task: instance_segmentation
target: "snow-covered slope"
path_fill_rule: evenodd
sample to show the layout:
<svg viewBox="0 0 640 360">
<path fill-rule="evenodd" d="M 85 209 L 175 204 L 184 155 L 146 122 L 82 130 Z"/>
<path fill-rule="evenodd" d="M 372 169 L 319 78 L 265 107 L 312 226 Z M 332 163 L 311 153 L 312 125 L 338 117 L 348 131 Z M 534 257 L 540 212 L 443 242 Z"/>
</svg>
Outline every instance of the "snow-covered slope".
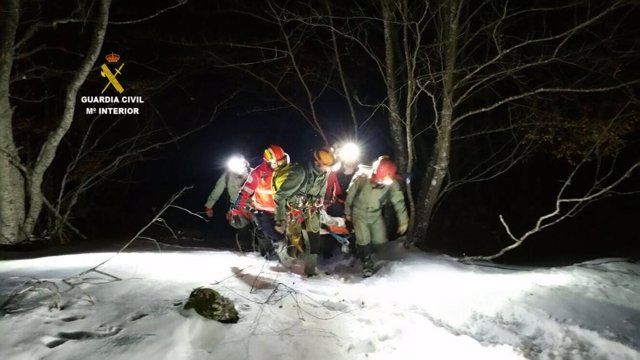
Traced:
<svg viewBox="0 0 640 360">
<path fill-rule="evenodd" d="M 49 257 L 25 260 L 0 261 L 0 299 L 9 311 L 0 318 L 0 359 L 352 359 L 640 359 L 640 264 L 617 259 L 603 259 L 561 268 L 527 269 L 462 264 L 449 257 L 404 250 L 392 242 L 385 250 L 383 265 L 375 276 L 364 280 L 358 276 L 358 265 L 349 268 L 346 261 L 324 264 L 333 273 L 308 279 L 285 271 L 274 262 L 266 261 L 253 254 L 245 255 L 222 251 L 139 252 L 118 254 L 95 271 L 76 276 L 111 257 L 114 253 L 97 253 Z M 241 317 L 237 324 L 223 324 L 202 318 L 192 310 L 184 311 L 182 307 L 191 290 L 199 286 L 211 287 L 234 301 Z"/>
</svg>

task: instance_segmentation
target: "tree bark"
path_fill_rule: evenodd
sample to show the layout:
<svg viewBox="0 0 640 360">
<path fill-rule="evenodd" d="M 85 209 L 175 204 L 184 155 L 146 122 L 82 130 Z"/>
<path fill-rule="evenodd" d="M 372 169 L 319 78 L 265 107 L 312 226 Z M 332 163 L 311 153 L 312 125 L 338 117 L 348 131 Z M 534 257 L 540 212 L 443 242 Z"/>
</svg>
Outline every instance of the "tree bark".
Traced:
<svg viewBox="0 0 640 360">
<path fill-rule="evenodd" d="M 19 20 L 20 0 L 6 0 L 3 5 L 2 15 L 3 19 L 0 26 L 0 245 L 12 244 L 24 237 L 20 232 L 20 226 L 23 222 L 25 214 L 24 179 L 18 165 L 19 159 L 13 136 L 12 127 L 12 119 L 13 111 L 9 98 L 11 71 L 13 62 L 15 38 Z"/>
<path fill-rule="evenodd" d="M 26 239 L 32 234 L 43 207 L 44 200 L 42 189 L 45 174 L 55 157 L 58 146 L 73 122 L 77 94 L 100 54 L 107 27 L 111 0 L 101 0 L 95 25 L 91 35 L 91 41 L 84 58 L 68 85 L 64 95 L 64 109 L 58 125 L 48 136 L 31 168 L 21 164 L 12 135 L 12 111 L 9 101 L 9 84 L 12 68 L 13 51 L 15 44 L 15 37 L 19 19 L 19 0 L 11 0 L 8 4 L 3 28 L 0 29 L 0 51 L 2 56 L 0 67 L 0 150 L 0 203 L 0 244 L 13 244 Z"/>
<path fill-rule="evenodd" d="M 399 93 L 396 74 L 396 63 L 394 55 L 394 49 L 393 14 L 395 8 L 392 0 L 381 0 L 384 24 L 385 62 L 387 100 L 388 107 L 391 136 L 395 152 L 395 162 L 402 174 L 406 173 L 408 164 L 407 151 L 407 145 L 405 139 L 404 127 L 403 122 L 400 116 L 401 113 L 400 108 Z"/>
<path fill-rule="evenodd" d="M 443 92 L 441 109 L 436 127 L 437 133 L 430 164 L 422 184 L 418 200 L 417 219 L 420 219 L 411 235 L 417 244 L 426 242 L 427 232 L 433 211 L 448 172 L 451 141 L 454 101 L 454 72 L 456 68 L 456 60 L 459 13 L 461 0 L 449 0 L 446 5 L 444 19 L 445 23 L 444 30 L 443 49 L 445 65 L 443 81 Z"/>
</svg>

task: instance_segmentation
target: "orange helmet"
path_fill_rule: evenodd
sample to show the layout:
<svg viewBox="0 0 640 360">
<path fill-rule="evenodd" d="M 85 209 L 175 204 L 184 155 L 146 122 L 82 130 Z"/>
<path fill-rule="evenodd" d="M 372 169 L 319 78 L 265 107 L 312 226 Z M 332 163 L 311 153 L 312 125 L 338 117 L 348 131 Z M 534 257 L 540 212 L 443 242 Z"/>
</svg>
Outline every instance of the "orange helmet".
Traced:
<svg viewBox="0 0 640 360">
<path fill-rule="evenodd" d="M 289 163 L 289 156 L 279 145 L 275 145 L 271 144 L 264 150 L 263 157 L 264 161 L 270 164 L 274 168 L 284 165 Z"/>
<path fill-rule="evenodd" d="M 330 167 L 334 164 L 336 159 L 331 148 L 322 148 L 315 151 L 314 152 L 314 158 L 318 163 L 319 165 L 324 166 Z"/>
<path fill-rule="evenodd" d="M 387 156 L 380 156 L 373 164 L 373 169 L 371 179 L 372 181 L 380 184 L 384 184 L 388 185 L 395 178 L 397 169 L 393 161 Z"/>
</svg>

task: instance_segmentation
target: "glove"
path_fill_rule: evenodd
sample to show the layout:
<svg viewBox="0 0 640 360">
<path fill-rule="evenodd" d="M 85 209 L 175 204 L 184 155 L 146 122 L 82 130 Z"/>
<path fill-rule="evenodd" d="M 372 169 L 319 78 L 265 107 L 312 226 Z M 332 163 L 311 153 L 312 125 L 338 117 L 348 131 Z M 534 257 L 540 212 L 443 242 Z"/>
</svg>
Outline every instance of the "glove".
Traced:
<svg viewBox="0 0 640 360">
<path fill-rule="evenodd" d="M 249 220 L 251 220 L 253 217 L 252 212 L 245 210 L 241 210 L 240 212 L 241 216 Z"/>
<path fill-rule="evenodd" d="M 205 211 L 206 215 L 208 218 L 212 218 L 213 216 L 213 208 L 205 207 Z"/>
<path fill-rule="evenodd" d="M 401 224 L 398 226 L 397 233 L 398 235 L 402 235 L 406 232 L 408 228 L 408 224 L 406 222 L 405 224 Z"/>
<path fill-rule="evenodd" d="M 246 219 L 250 219 L 251 218 L 250 214 L 247 214 L 247 213 L 237 209 L 232 208 L 227 212 L 226 217 L 227 220 L 230 221 L 234 218 L 238 217 L 242 217 Z"/>
<path fill-rule="evenodd" d="M 285 221 L 283 220 L 276 220 L 274 224 L 274 227 L 275 231 L 281 234 L 284 234 L 286 229 L 285 226 Z"/>
</svg>

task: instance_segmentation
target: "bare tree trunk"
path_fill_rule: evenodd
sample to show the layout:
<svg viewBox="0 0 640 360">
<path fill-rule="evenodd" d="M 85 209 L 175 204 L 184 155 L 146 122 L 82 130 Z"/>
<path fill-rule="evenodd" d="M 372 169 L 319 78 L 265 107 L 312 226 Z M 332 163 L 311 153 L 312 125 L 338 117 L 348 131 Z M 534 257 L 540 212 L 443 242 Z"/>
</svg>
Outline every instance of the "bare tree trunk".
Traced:
<svg viewBox="0 0 640 360">
<path fill-rule="evenodd" d="M 49 135 L 42 147 L 35 162 L 30 169 L 21 164 L 12 135 L 12 112 L 9 101 L 9 84 L 12 68 L 13 49 L 15 45 L 15 38 L 19 17 L 19 1 L 13 0 L 8 3 L 4 24 L 7 24 L 0 30 L 1 40 L 0 51 L 2 56 L 0 68 L 0 150 L 0 172 L 2 176 L 0 182 L 0 225 L 2 223 L 0 243 L 11 244 L 24 240 L 32 234 L 44 203 L 44 197 L 42 193 L 42 186 L 45 174 L 55 157 L 58 146 L 72 124 L 76 105 L 76 97 L 79 89 L 86 79 L 101 50 L 107 26 L 111 0 L 101 0 L 95 25 L 85 57 L 66 89 L 63 113 L 57 126 Z"/>
<path fill-rule="evenodd" d="M 417 28 L 411 39 L 410 24 L 411 11 L 407 0 L 399 1 L 399 6 L 402 16 L 402 40 L 404 56 L 406 67 L 406 75 L 407 83 L 406 87 L 405 112 L 405 131 L 407 158 L 406 177 L 407 175 L 406 189 L 409 211 L 409 224 L 408 228 L 412 234 L 415 224 L 416 205 L 413 195 L 412 184 L 410 179 L 416 159 L 413 127 L 416 114 L 416 106 L 415 102 L 418 96 L 416 65 L 416 60 L 420 51 L 421 33 Z M 410 239 L 405 244 L 410 243 Z"/>
<path fill-rule="evenodd" d="M 414 232 L 411 236 L 414 242 L 421 243 L 425 241 L 432 214 L 447 174 L 449 166 L 454 99 L 453 95 L 454 83 L 454 72 L 456 68 L 456 60 L 459 13 L 462 0 L 450 0 L 446 3 L 444 19 L 445 23 L 443 44 L 444 62 L 443 92 L 441 110 L 436 125 L 437 134 L 429 167 L 423 181 L 418 199 L 419 203 L 416 217 L 421 220 L 416 225 Z"/>
<path fill-rule="evenodd" d="M 0 244 L 9 244 L 14 243 L 21 237 L 20 226 L 23 222 L 25 212 L 24 205 L 24 179 L 17 164 L 19 159 L 12 132 L 12 119 L 13 111 L 9 99 L 9 85 L 14 53 L 14 43 L 19 20 L 19 0 L 6 0 L 3 5 L 2 26 L 0 26 Z"/>
<path fill-rule="evenodd" d="M 392 0 L 381 0 L 384 24 L 385 62 L 387 100 L 391 133 L 391 138 L 394 146 L 395 154 L 395 162 L 402 173 L 406 173 L 408 165 L 407 150 L 407 145 L 405 140 L 404 125 L 400 115 L 400 108 L 399 93 L 396 75 L 396 63 L 394 55 L 394 50 L 393 21 L 394 17 L 393 14 L 395 7 Z"/>
<path fill-rule="evenodd" d="M 107 27 L 111 0 L 100 0 L 99 12 L 93 32 L 91 36 L 91 41 L 85 57 L 68 86 L 65 96 L 64 109 L 60 122 L 56 129 L 49 135 L 41 150 L 30 174 L 28 178 L 29 207 L 23 228 L 24 234 L 31 234 L 34 228 L 39 215 L 42 209 L 43 203 L 42 185 L 45 173 L 54 159 L 59 144 L 71 125 L 73 120 L 76 102 L 76 97 L 79 89 L 86 79 L 93 65 L 100 54 Z"/>
</svg>

